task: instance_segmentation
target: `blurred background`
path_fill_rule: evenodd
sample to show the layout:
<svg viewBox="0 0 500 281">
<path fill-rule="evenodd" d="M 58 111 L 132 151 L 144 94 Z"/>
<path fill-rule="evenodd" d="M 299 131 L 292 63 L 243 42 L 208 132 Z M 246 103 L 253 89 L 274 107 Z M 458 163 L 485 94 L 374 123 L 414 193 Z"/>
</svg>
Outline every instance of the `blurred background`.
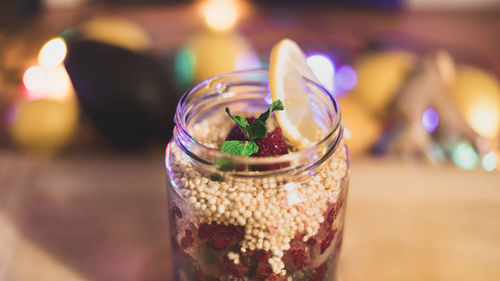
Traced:
<svg viewBox="0 0 500 281">
<path fill-rule="evenodd" d="M 276 1 L 215 0 L 193 1 L 155 0 L 19 0 L 0 2 L 0 280 L 171 280 L 164 171 L 161 156 L 170 138 L 177 101 L 186 90 L 206 78 L 223 72 L 267 67 L 271 47 L 285 36 L 298 42 L 308 56 L 308 63 L 323 84 L 339 100 L 345 125 L 345 137 L 352 155 L 352 176 L 345 241 L 340 268 L 340 280 L 500 280 L 500 166 L 497 161 L 500 156 L 500 0 L 396 0 Z"/>
</svg>

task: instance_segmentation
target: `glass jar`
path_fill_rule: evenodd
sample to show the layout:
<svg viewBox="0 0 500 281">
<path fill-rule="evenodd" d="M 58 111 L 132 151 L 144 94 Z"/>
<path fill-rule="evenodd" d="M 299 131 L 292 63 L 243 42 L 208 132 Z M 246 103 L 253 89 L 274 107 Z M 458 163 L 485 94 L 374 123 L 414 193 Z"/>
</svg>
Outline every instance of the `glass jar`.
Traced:
<svg viewBox="0 0 500 281">
<path fill-rule="evenodd" d="M 234 123 L 223 110 L 228 106 L 233 114 L 255 116 L 267 110 L 271 100 L 268 88 L 268 70 L 255 70 L 223 74 L 206 80 L 197 85 L 182 97 L 177 108 L 173 138 L 167 146 L 165 163 L 167 172 L 172 248 L 176 280 L 335 280 L 337 259 L 341 247 L 348 182 L 349 156 L 342 138 L 343 128 L 338 105 L 329 93 L 321 86 L 305 78 L 299 83 L 309 91 L 316 122 L 322 129 L 321 139 L 313 147 L 274 157 L 245 157 L 220 153 L 219 148 Z M 269 125 L 277 124 L 276 120 L 270 120 Z"/>
</svg>

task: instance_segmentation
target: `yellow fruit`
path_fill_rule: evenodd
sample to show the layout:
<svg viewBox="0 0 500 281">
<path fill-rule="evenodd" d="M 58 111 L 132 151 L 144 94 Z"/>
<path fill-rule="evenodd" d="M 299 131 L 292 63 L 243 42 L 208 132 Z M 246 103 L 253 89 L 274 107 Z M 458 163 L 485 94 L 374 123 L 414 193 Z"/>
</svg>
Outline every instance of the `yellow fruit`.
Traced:
<svg viewBox="0 0 500 281">
<path fill-rule="evenodd" d="M 71 141 L 74 134 L 78 119 L 78 111 L 76 102 L 61 102 L 53 100 L 37 100 L 35 101 L 23 101 L 18 104 L 15 110 L 15 119 L 10 129 L 11 137 L 16 144 L 29 150 L 43 153 L 55 151 L 65 146 Z"/>
<path fill-rule="evenodd" d="M 188 53 L 192 64 L 192 69 L 194 82 L 198 82 L 221 73 L 230 72 L 241 69 L 252 69 L 259 68 L 260 64 L 257 57 L 248 43 L 240 35 L 233 33 L 228 33 L 208 32 L 194 36 L 187 44 L 183 50 Z"/>
<path fill-rule="evenodd" d="M 390 52 L 381 52 L 367 55 L 361 58 L 355 63 L 355 67 L 358 77 L 358 84 L 352 91 L 351 95 L 355 98 L 369 110 L 378 115 L 382 115 L 394 98 L 409 72 L 413 69 L 415 62 L 415 57 L 411 53 L 400 51 L 392 51 Z"/>
<path fill-rule="evenodd" d="M 368 110 L 353 99 L 348 96 L 339 100 L 339 104 L 341 109 L 342 118 L 344 125 L 344 135 L 350 151 L 352 155 L 356 155 L 366 151 L 372 147 L 381 133 L 382 127 L 379 121 Z"/>
<path fill-rule="evenodd" d="M 500 86 L 497 77 L 488 71 L 471 66 L 460 66 L 457 71 L 455 80 L 452 86 L 452 96 L 455 103 L 467 122 L 476 132 L 485 137 L 498 137 L 500 121 Z"/>
<path fill-rule="evenodd" d="M 97 18 L 82 24 L 79 28 L 80 31 L 86 38 L 135 51 L 143 51 L 149 49 L 151 45 L 151 40 L 149 36 L 141 26 L 129 20 L 122 18 L 104 17 L 102 18 Z"/>
<path fill-rule="evenodd" d="M 295 42 L 288 39 L 284 39 L 275 45 L 271 52 L 269 71 L 269 87 L 273 101 L 281 100 L 284 105 L 284 110 L 276 112 L 277 119 L 284 134 L 292 144 L 300 149 L 304 149 L 313 146 L 317 141 L 318 131 L 320 127 L 316 124 L 311 104 L 309 100 L 309 94 L 302 81 L 304 77 L 319 83 L 312 71 L 307 64 L 305 55 Z"/>
</svg>

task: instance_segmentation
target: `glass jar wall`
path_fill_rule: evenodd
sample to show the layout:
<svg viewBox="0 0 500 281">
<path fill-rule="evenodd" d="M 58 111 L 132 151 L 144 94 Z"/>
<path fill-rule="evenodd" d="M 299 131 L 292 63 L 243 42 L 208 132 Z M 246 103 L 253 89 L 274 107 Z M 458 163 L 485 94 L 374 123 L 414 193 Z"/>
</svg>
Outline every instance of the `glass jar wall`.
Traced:
<svg viewBox="0 0 500 281">
<path fill-rule="evenodd" d="M 265 111 L 270 103 L 266 70 L 257 70 L 224 74 L 204 81 L 185 94 L 178 105 L 173 140 L 167 145 L 165 162 L 167 172 L 172 248 L 176 280 L 335 280 L 336 265 L 341 247 L 348 182 L 349 157 L 347 149 L 342 140 L 342 124 L 338 107 L 335 101 L 324 88 L 306 79 L 300 82 L 310 92 L 310 100 L 315 112 L 315 120 L 322 129 L 317 145 L 300 151 L 292 149 L 288 154 L 272 157 L 243 157 L 222 153 L 217 151 L 234 123 L 225 113 L 225 107 L 229 107 L 232 113 L 245 116 L 255 116 Z M 279 124 L 272 118 L 268 124 L 272 128 Z"/>
</svg>

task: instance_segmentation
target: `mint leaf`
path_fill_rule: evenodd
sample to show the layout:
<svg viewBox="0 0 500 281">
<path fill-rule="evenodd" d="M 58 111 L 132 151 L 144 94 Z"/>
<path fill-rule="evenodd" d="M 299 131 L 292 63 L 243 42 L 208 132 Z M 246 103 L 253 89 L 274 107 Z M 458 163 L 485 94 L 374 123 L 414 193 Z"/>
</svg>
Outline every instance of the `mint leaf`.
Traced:
<svg viewBox="0 0 500 281">
<path fill-rule="evenodd" d="M 230 159 L 222 158 L 221 159 L 220 157 L 215 159 L 215 163 L 220 171 L 230 171 L 235 169 L 237 165 L 236 164 L 235 162 Z"/>
<path fill-rule="evenodd" d="M 254 140 L 267 138 L 267 129 L 266 124 L 272 112 L 278 110 L 283 110 L 284 108 L 283 104 L 279 99 L 271 104 L 268 110 L 262 114 L 251 124 L 244 118 L 240 116 L 233 116 L 230 111 L 230 109 L 226 107 L 226 111 L 229 117 L 234 120 L 249 139 L 251 141 L 238 141 L 240 140 L 225 141 L 221 148 L 221 152 L 242 156 L 250 156 L 255 153 L 260 149 L 254 141 Z M 235 163 L 228 159 L 221 158 L 217 158 L 215 162 L 218 165 L 220 170 L 231 170 L 235 168 Z"/>
<path fill-rule="evenodd" d="M 267 129 L 266 125 L 271 113 L 274 111 L 278 110 L 282 110 L 285 108 L 280 100 L 276 100 L 278 101 L 273 102 L 267 111 L 262 114 L 244 131 L 250 140 L 254 140 L 259 138 L 263 139 L 267 137 Z"/>
<path fill-rule="evenodd" d="M 263 139 L 267 137 L 267 128 L 265 123 L 258 119 L 257 118 L 248 128 L 247 135 L 251 141 L 259 138 Z"/>
<path fill-rule="evenodd" d="M 234 140 L 232 141 L 225 141 L 222 146 L 221 148 L 221 152 L 223 152 L 235 155 L 245 156 L 249 156 L 257 152 L 258 151 L 258 147 L 256 143 L 252 141 L 242 141 Z"/>
<path fill-rule="evenodd" d="M 269 118 L 272 112 L 278 110 L 284 110 L 284 105 L 279 99 L 271 104 L 268 110 L 262 114 L 251 124 L 244 118 L 240 116 L 234 116 L 230 113 L 230 109 L 226 107 L 226 111 L 229 117 L 235 121 L 247 137 L 251 140 L 259 139 L 260 138 L 262 139 L 267 137 L 267 130 L 266 125 Z"/>
<path fill-rule="evenodd" d="M 230 113 L 230 109 L 227 107 L 226 106 L 226 111 L 230 118 L 234 120 L 240 127 L 245 134 L 247 134 L 247 129 L 249 126 L 249 125 L 248 121 L 244 118 L 240 116 L 234 116 Z"/>
<path fill-rule="evenodd" d="M 210 180 L 214 181 L 218 181 L 219 182 L 223 180 L 223 179 L 222 175 L 221 175 L 217 173 L 212 173 L 210 176 Z"/>
<path fill-rule="evenodd" d="M 259 116 L 258 120 L 262 121 L 265 124 L 267 124 L 267 122 L 270 116 L 271 112 L 278 110 L 283 110 L 284 108 L 284 106 L 281 100 L 276 100 L 278 101 L 273 102 L 268 110 Z"/>
</svg>

